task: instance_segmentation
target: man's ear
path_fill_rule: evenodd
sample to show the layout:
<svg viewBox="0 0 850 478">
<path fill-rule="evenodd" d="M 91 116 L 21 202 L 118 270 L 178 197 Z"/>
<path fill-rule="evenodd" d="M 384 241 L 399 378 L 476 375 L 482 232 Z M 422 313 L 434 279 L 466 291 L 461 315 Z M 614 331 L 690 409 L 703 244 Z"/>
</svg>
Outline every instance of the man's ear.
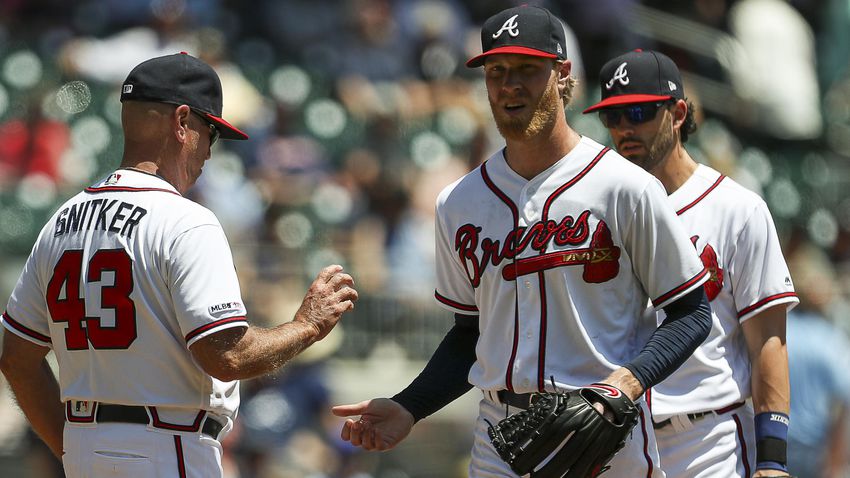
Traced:
<svg viewBox="0 0 850 478">
<path fill-rule="evenodd" d="M 678 130 L 683 124 L 687 115 L 688 111 L 688 107 L 687 103 L 683 100 L 676 100 L 672 111 L 673 115 L 673 125 L 674 129 Z"/>
<path fill-rule="evenodd" d="M 564 98 L 565 93 L 569 87 L 572 66 L 571 61 L 567 60 L 561 62 L 556 62 L 555 68 L 558 76 L 557 80 L 557 84 L 559 97 Z"/>
<path fill-rule="evenodd" d="M 186 142 L 188 138 L 189 124 L 189 118 L 191 114 L 191 110 L 189 106 L 185 105 L 181 105 L 176 108 L 172 117 L 173 130 L 177 139 L 181 144 Z"/>
<path fill-rule="evenodd" d="M 564 61 L 556 63 L 556 69 L 558 73 L 558 82 L 559 86 L 563 85 L 566 86 L 568 80 L 571 74 L 572 63 L 569 59 Z"/>
</svg>

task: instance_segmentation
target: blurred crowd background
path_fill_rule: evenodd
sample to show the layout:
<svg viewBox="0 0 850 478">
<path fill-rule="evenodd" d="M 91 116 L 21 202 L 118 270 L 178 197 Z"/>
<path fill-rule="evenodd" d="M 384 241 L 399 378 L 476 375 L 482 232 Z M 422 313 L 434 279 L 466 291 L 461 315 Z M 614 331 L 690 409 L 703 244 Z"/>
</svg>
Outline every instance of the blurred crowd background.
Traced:
<svg viewBox="0 0 850 478">
<path fill-rule="evenodd" d="M 450 316 L 433 302 L 433 210 L 437 192 L 495 152 L 503 143 L 491 120 L 481 71 L 466 69 L 465 60 L 480 51 L 479 26 L 491 14 L 518 3 L 542 4 L 568 22 L 568 54 L 579 83 L 567 120 L 581 133 L 607 143 L 607 133 L 595 115 L 583 116 L 580 110 L 599 99 L 597 71 L 607 59 L 633 48 L 653 48 L 670 55 L 682 69 L 688 97 L 696 103 L 699 129 L 686 145 L 691 155 L 761 194 L 771 208 L 802 303 L 791 316 L 789 330 L 793 396 L 791 454 L 801 478 L 848 476 L 846 412 L 850 399 L 850 249 L 850 29 L 850 0 L 571 0 L 551 1 L 465 0 L 0 0 L 0 301 L 9 296 L 40 227 L 60 203 L 119 164 L 121 151 L 119 87 L 131 67 L 150 57 L 186 51 L 212 64 L 223 79 L 225 117 L 252 137 L 250 141 L 218 143 L 191 197 L 215 211 L 229 235 L 251 321 L 270 326 L 290 319 L 317 270 L 329 263 L 342 263 L 354 276 L 362 298 L 335 333 L 276 375 L 243 383 L 243 403 L 235 431 L 225 442 L 227 477 L 403 478 L 464 476 L 477 400 L 473 391 L 452 407 L 419 424 L 405 443 L 389 453 L 361 453 L 337 439 L 341 422 L 330 414 L 329 405 L 394 394 L 414 377 L 451 325 Z M 61 469 L 29 430 L 4 383 L 0 389 L 0 476 L 61 477 Z"/>
</svg>

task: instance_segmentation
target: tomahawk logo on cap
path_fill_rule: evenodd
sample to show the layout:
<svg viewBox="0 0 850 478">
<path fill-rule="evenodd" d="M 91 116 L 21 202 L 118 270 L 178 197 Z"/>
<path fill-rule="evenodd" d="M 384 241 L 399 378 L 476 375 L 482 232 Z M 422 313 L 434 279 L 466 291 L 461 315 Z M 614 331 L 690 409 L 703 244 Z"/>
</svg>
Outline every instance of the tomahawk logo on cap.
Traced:
<svg viewBox="0 0 850 478">
<path fill-rule="evenodd" d="M 600 102 L 583 111 L 586 113 L 600 109 L 638 103 L 655 102 L 673 99 L 684 99 L 681 75 L 678 68 L 670 58 L 663 54 L 655 51 L 638 49 L 612 59 L 605 64 L 600 71 L 600 78 L 602 97 Z"/>
<path fill-rule="evenodd" d="M 481 31 L 482 53 L 469 60 L 466 65 L 471 68 L 482 66 L 487 56 L 495 54 L 518 54 L 566 60 L 566 45 L 564 25 L 550 12 L 544 8 L 533 6 L 519 6 L 502 11 L 490 17 L 484 24 Z"/>
</svg>

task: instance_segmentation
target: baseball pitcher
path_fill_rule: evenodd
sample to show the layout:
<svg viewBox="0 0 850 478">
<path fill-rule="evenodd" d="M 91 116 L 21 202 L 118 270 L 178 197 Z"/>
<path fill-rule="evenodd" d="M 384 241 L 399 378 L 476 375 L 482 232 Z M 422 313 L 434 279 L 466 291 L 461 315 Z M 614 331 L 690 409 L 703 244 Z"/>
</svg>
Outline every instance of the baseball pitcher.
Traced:
<svg viewBox="0 0 850 478">
<path fill-rule="evenodd" d="M 704 339 L 710 327 L 710 311 L 701 286 L 709 276 L 655 178 L 609 149 L 571 130 L 564 115 L 574 84 L 565 45 L 563 23 L 546 9 L 524 5 L 505 10 L 486 20 L 481 33 L 483 53 L 466 64 L 483 68 L 488 97 L 496 124 L 507 145 L 479 167 L 446 188 L 437 199 L 436 232 L 437 254 L 437 302 L 455 315 L 455 323 L 420 376 L 399 395 L 334 408 L 338 416 L 359 415 L 343 424 L 342 438 L 367 449 L 389 449 L 406 436 L 417 422 L 474 386 L 482 393 L 469 473 L 473 477 L 587 477 L 607 471 L 606 477 L 662 476 L 644 391 L 674 371 Z M 660 325 L 643 311 L 649 301 L 669 317 Z"/>
</svg>

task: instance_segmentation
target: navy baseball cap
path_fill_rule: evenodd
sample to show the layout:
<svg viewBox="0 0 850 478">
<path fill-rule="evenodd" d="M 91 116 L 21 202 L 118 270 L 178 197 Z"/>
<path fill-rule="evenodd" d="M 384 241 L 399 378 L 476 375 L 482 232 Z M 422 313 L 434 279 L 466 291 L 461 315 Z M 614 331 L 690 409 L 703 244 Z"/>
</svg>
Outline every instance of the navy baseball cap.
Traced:
<svg viewBox="0 0 850 478">
<path fill-rule="evenodd" d="M 601 69 L 599 76 L 600 80 L 601 96 L 600 102 L 584 110 L 587 113 L 600 109 L 638 103 L 662 101 L 673 99 L 684 99 L 684 91 L 681 77 L 678 67 L 668 56 L 655 51 L 638 49 L 609 60 Z"/>
<path fill-rule="evenodd" d="M 188 106 L 218 128 L 221 139 L 243 140 L 248 139 L 248 135 L 233 126 L 222 118 L 222 89 L 220 80 L 216 72 L 206 63 L 184 52 L 176 54 L 158 57 L 142 62 L 131 71 L 122 86 L 121 101 L 149 101 Z"/>
<path fill-rule="evenodd" d="M 504 10 L 492 16 L 485 21 L 481 33 L 482 53 L 472 58 L 466 63 L 467 67 L 473 68 L 482 66 L 487 56 L 495 54 L 518 54 L 566 60 L 566 45 L 564 25 L 558 18 L 546 9 L 541 7 L 524 5 Z"/>
</svg>

